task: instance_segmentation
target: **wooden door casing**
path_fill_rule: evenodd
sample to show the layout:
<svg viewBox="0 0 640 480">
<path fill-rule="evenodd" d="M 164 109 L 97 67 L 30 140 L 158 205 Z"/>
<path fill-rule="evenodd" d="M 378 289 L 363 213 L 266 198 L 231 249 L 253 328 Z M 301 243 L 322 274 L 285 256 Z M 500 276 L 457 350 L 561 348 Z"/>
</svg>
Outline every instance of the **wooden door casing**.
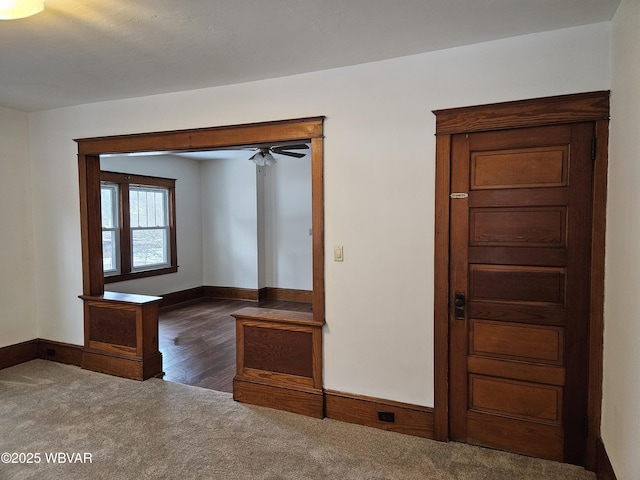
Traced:
<svg viewBox="0 0 640 480">
<path fill-rule="evenodd" d="M 435 219 L 434 300 L 435 375 L 434 438 L 446 442 L 450 437 L 449 383 L 451 375 L 449 352 L 450 323 L 449 318 L 449 286 L 450 262 L 454 262 L 449 241 L 452 214 L 449 195 L 454 191 L 451 187 L 452 139 L 456 134 L 585 122 L 595 122 L 595 146 L 591 242 L 588 256 L 591 260 L 589 297 L 591 306 L 588 314 L 590 329 L 588 349 L 588 393 L 587 406 L 588 416 L 585 467 L 595 470 L 597 440 L 600 433 L 600 419 L 602 392 L 602 351 L 606 191 L 608 141 L 609 91 L 583 93 L 433 111 L 436 116 L 436 178 L 435 193 L 436 215 Z"/>
</svg>

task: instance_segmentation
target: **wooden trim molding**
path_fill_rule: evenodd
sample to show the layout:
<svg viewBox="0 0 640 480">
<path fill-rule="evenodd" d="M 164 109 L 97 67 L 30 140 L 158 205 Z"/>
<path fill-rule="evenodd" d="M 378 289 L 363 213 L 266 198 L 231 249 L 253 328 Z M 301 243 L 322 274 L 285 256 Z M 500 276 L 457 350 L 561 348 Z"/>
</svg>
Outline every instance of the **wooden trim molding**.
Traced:
<svg viewBox="0 0 640 480">
<path fill-rule="evenodd" d="M 449 207 L 451 151 L 451 136 L 455 134 L 565 123 L 594 122 L 596 127 L 596 142 L 593 193 L 591 263 L 591 293 L 588 403 L 589 423 L 585 467 L 594 470 L 596 461 L 596 440 L 599 436 L 602 394 L 602 349 L 604 276 L 604 249 L 606 210 L 606 191 L 608 143 L 609 91 L 593 92 L 434 111 L 436 118 L 435 252 L 434 275 L 434 350 L 435 376 L 434 439 L 446 441 L 449 435 L 449 391 L 449 351 L 449 307 L 448 303 L 449 265 Z"/>
<path fill-rule="evenodd" d="M 38 340 L 34 339 L 16 344 L 7 346 L 0 348 L 0 369 L 6 368 L 38 358 Z"/>
<path fill-rule="evenodd" d="M 178 304 L 205 298 L 234 299 L 255 301 L 262 300 L 278 300 L 298 302 L 312 303 L 312 292 L 307 290 L 286 289 L 274 288 L 263 288 L 258 290 L 230 287 L 203 286 L 159 295 L 163 298 L 160 303 L 160 308 L 170 307 Z"/>
<path fill-rule="evenodd" d="M 326 417 L 340 421 L 368 426 L 389 431 L 432 439 L 434 431 L 434 417 L 432 408 L 414 405 L 365 396 L 330 390 L 325 390 L 325 411 Z M 393 414 L 393 422 L 379 420 L 379 412 L 383 412 L 383 416 L 389 413 Z"/>
<path fill-rule="evenodd" d="M 80 366 L 82 353 L 82 346 L 42 339 L 34 339 L 28 341 L 0 348 L 0 369 L 3 369 L 36 359 L 52 360 L 56 362 Z"/>
<path fill-rule="evenodd" d="M 42 339 L 38 339 L 38 358 L 77 366 L 81 366 L 82 360 L 82 346 Z"/>
<path fill-rule="evenodd" d="M 123 153 L 153 151 L 193 151 L 238 146 L 260 146 L 279 142 L 300 141 L 322 137 L 323 129 L 322 125 L 324 116 L 286 120 L 205 128 L 133 134 L 109 137 L 104 137 L 77 139 L 79 153 L 83 155 L 98 155 L 106 153 Z"/>
<path fill-rule="evenodd" d="M 591 275 L 589 357 L 589 395 L 587 407 L 589 422 L 589 426 L 586 457 L 586 468 L 593 471 L 595 469 L 597 441 L 600 435 L 603 373 L 603 355 L 602 351 L 604 330 L 604 285 L 605 259 L 607 184 L 608 170 L 608 121 L 602 120 L 596 122 L 595 132 L 596 144 L 594 173 L 592 215 Z"/>
<path fill-rule="evenodd" d="M 609 120 L 609 91 L 598 91 L 586 93 L 556 96 L 525 100 L 433 111 L 437 118 L 436 129 L 436 135 L 447 135 L 533 126 L 580 122 L 587 121 Z"/>
<path fill-rule="evenodd" d="M 203 296 L 210 298 L 233 299 L 257 301 L 259 297 L 257 289 L 252 289 L 233 287 L 209 286 L 203 286 Z"/>
<path fill-rule="evenodd" d="M 324 418 L 324 405 L 322 391 L 320 390 L 301 387 L 294 387 L 283 385 L 278 385 L 258 380 L 251 380 L 251 381 L 236 377 L 233 382 L 233 397 L 236 401 L 300 414 L 316 418 Z"/>
<path fill-rule="evenodd" d="M 287 289 L 270 287 L 260 288 L 258 294 L 259 300 L 276 300 L 297 302 L 312 303 L 313 298 L 312 291 L 297 289 Z"/>
<path fill-rule="evenodd" d="M 232 147 L 249 146 L 257 147 L 289 142 L 310 142 L 312 175 L 311 182 L 312 204 L 313 286 L 312 300 L 313 318 L 317 325 L 324 325 L 325 317 L 324 296 L 324 182 L 323 178 L 324 152 L 324 117 L 314 117 L 239 125 L 172 131 L 143 133 L 104 137 L 77 139 L 80 204 L 81 238 L 83 269 L 83 297 L 99 297 L 103 295 L 105 282 L 102 264 L 102 233 L 100 211 L 100 155 L 111 153 L 125 153 L 159 151 L 193 151 Z M 85 330 L 91 323 L 91 309 L 85 309 Z M 156 369 L 159 364 L 155 357 L 152 369 Z M 95 356 L 94 352 L 85 354 L 86 359 Z M 114 363 L 114 369 L 121 368 Z M 254 300 L 258 299 L 256 290 Z"/>
<path fill-rule="evenodd" d="M 603 441 L 599 437 L 596 443 L 597 458 L 595 471 L 596 473 L 597 480 L 617 480 L 614 470 L 607 453 Z"/>
<path fill-rule="evenodd" d="M 189 289 L 178 291 L 160 295 L 162 299 L 160 302 L 160 309 L 170 307 L 187 302 L 194 301 L 204 297 L 204 287 L 196 287 Z"/>
</svg>

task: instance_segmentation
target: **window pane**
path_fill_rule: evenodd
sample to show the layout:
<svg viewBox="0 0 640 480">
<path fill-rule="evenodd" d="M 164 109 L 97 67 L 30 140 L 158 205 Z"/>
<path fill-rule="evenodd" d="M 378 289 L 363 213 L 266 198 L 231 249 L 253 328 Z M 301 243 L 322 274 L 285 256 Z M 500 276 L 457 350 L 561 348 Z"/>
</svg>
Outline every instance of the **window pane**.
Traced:
<svg viewBox="0 0 640 480">
<path fill-rule="evenodd" d="M 155 224 L 157 226 L 167 226 L 168 222 L 167 221 L 166 209 L 167 201 L 167 191 L 162 191 L 160 192 L 156 192 L 155 197 L 155 209 L 156 213 Z"/>
<path fill-rule="evenodd" d="M 164 227 L 168 226 L 168 189 L 143 187 L 130 187 L 130 222 L 131 228 L 146 227 Z"/>
<path fill-rule="evenodd" d="M 116 196 L 115 188 L 112 186 L 101 186 L 101 208 L 102 224 L 102 228 L 112 228 L 115 226 L 114 221 L 114 209 Z"/>
<path fill-rule="evenodd" d="M 102 231 L 102 242 L 103 264 L 103 268 L 104 272 L 112 272 L 117 270 L 116 255 L 117 248 L 116 241 L 116 231 Z"/>
<path fill-rule="evenodd" d="M 148 266 L 163 264 L 167 264 L 168 252 L 166 229 L 146 229 L 144 230 L 132 230 L 132 253 L 133 267 L 138 268 Z"/>
<path fill-rule="evenodd" d="M 138 215 L 139 206 L 138 205 L 138 191 L 133 188 L 130 188 L 130 227 L 134 228 L 139 226 Z"/>
</svg>

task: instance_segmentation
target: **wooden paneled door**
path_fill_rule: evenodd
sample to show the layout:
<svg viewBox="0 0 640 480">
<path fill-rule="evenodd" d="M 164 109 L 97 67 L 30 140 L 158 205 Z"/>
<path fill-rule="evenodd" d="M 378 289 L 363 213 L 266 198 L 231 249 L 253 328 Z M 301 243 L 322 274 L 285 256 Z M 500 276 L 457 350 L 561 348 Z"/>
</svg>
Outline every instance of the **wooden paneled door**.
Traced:
<svg viewBox="0 0 640 480">
<path fill-rule="evenodd" d="M 587 410 L 593 171 L 592 146 L 595 123 L 580 123 L 452 135 L 451 142 L 450 305 L 450 430 L 450 439 L 571 463 L 584 464 Z"/>
</svg>

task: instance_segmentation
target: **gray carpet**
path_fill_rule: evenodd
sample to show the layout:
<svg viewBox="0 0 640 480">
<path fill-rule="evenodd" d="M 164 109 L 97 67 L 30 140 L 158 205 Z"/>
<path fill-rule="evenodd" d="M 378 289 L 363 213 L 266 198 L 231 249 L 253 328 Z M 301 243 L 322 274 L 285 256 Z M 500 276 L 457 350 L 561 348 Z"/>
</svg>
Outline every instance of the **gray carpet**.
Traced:
<svg viewBox="0 0 640 480">
<path fill-rule="evenodd" d="M 456 480 L 485 479 L 498 480 L 531 479 L 593 480 L 596 476 L 580 468 L 456 443 L 443 443 L 325 419 L 321 420 L 234 402 L 230 394 L 176 384 L 156 379 L 139 383 L 39 359 L 0 371 L 0 452 L 40 454 L 40 464 L 0 463 L 0 480 L 42 479 L 283 479 L 398 480 L 429 479 Z M 60 463 L 59 452 L 72 454 L 71 461 L 88 460 L 84 453 L 90 454 L 92 463 Z M 27 460 L 26 456 L 14 457 L 18 462 Z M 50 462 L 53 453 L 58 463 Z"/>
</svg>

